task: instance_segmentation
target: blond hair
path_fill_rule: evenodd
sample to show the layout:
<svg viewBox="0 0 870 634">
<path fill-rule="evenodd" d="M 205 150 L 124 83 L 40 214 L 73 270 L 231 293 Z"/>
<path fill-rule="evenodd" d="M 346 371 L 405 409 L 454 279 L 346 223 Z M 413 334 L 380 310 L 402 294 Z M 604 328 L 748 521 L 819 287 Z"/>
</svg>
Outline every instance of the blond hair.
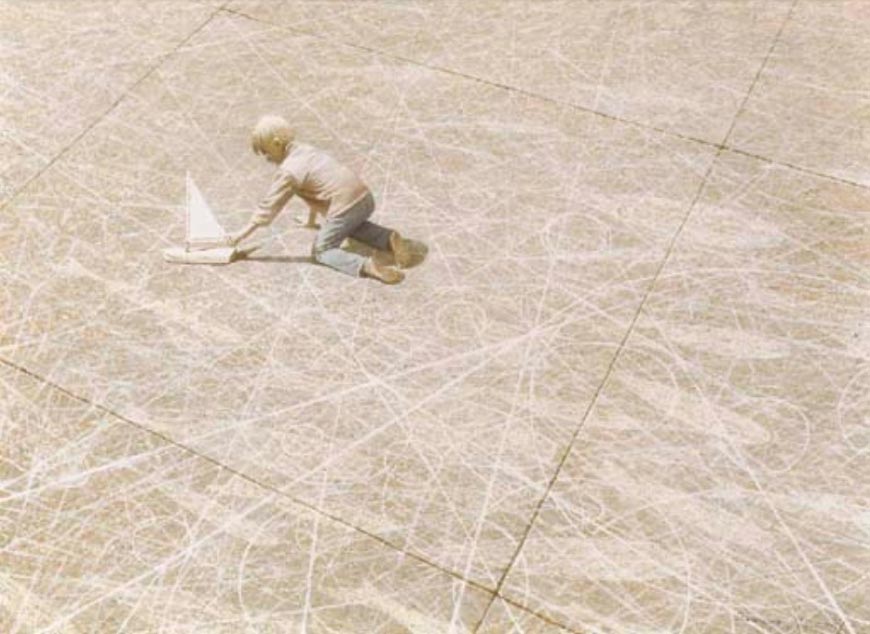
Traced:
<svg viewBox="0 0 870 634">
<path fill-rule="evenodd" d="M 276 115 L 265 115 L 260 118 L 252 131 L 251 144 L 252 149 L 255 154 L 263 154 L 266 146 L 275 139 L 279 139 L 287 145 L 291 144 L 295 138 L 295 134 L 293 130 L 285 119 Z"/>
</svg>

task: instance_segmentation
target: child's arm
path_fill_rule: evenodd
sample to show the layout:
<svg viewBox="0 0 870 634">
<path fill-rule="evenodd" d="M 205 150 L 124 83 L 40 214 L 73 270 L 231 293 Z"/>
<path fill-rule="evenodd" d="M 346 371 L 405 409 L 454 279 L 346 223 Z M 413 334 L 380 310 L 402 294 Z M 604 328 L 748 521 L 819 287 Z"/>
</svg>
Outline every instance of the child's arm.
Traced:
<svg viewBox="0 0 870 634">
<path fill-rule="evenodd" d="M 270 224 L 294 194 L 296 182 L 292 174 L 279 169 L 268 192 L 261 200 L 247 225 L 240 231 L 227 235 L 225 239 L 228 246 L 235 246 L 260 227 Z"/>
</svg>

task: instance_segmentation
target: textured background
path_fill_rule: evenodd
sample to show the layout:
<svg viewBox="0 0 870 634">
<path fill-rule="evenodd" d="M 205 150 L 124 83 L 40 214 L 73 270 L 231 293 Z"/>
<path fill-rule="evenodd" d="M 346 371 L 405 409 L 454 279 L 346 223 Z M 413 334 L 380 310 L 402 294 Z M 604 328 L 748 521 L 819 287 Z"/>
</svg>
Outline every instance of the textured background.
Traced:
<svg viewBox="0 0 870 634">
<path fill-rule="evenodd" d="M 580 1 L 90 1 L 0 0 L 0 601 L 0 631 L 14 633 L 367 633 L 870 633 L 870 257 L 870 3 L 859 0 Z M 296 202 L 270 227 L 258 258 L 219 268 L 164 265 L 160 250 L 183 239 L 184 172 L 190 171 L 227 228 L 238 229 L 269 182 L 270 168 L 249 152 L 249 128 L 267 111 L 287 116 L 303 140 L 326 148 L 358 172 L 376 193 L 378 220 L 429 246 L 428 259 L 395 288 L 346 277 L 304 261 L 313 235 L 292 222 L 304 209 Z"/>
</svg>

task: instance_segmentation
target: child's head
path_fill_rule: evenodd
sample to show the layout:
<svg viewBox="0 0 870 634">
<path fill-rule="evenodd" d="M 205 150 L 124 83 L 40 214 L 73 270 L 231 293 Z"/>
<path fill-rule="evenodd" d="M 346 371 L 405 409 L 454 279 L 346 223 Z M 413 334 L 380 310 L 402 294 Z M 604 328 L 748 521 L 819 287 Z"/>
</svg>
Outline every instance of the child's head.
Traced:
<svg viewBox="0 0 870 634">
<path fill-rule="evenodd" d="M 269 162 L 280 163 L 286 157 L 287 149 L 292 143 L 295 136 L 294 132 L 286 120 L 279 116 L 273 115 L 265 115 L 259 119 L 252 133 L 251 143 L 253 152 L 258 155 L 264 155 Z"/>
</svg>

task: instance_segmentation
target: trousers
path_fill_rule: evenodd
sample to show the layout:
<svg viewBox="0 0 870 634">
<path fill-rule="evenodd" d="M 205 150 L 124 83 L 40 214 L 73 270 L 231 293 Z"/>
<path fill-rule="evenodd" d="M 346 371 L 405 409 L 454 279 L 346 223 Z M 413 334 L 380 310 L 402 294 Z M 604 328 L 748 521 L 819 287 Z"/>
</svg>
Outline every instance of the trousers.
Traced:
<svg viewBox="0 0 870 634">
<path fill-rule="evenodd" d="M 375 205 L 373 196 L 370 192 L 339 216 L 325 218 L 317 235 L 313 246 L 312 255 L 317 262 L 349 275 L 357 277 L 361 276 L 366 257 L 340 248 L 342 241 L 346 238 L 351 237 L 374 248 L 381 250 L 389 250 L 389 238 L 392 231 L 368 220 L 374 211 Z"/>
</svg>

